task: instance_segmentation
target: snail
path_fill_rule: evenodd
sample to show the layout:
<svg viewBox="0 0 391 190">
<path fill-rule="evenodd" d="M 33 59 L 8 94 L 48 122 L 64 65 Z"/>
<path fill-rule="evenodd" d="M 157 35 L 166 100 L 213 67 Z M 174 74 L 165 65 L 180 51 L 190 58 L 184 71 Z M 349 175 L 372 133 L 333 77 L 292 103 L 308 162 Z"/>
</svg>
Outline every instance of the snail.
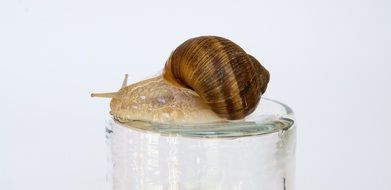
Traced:
<svg viewBox="0 0 391 190">
<path fill-rule="evenodd" d="M 132 84 L 128 86 L 127 81 L 128 76 L 126 75 L 121 88 L 118 92 L 106 93 L 92 93 L 91 97 L 107 97 L 112 98 L 110 105 L 111 109 L 111 114 L 120 121 L 125 121 L 139 120 L 163 123 L 169 122 L 186 123 L 220 122 L 222 121 L 243 119 L 254 111 L 258 104 L 261 96 L 265 93 L 270 76 L 268 71 L 252 56 L 248 54 L 239 46 L 233 42 L 225 38 L 216 36 L 200 36 L 188 40 L 179 45 L 171 54 L 165 64 L 162 75 L 156 77 Z"/>
</svg>

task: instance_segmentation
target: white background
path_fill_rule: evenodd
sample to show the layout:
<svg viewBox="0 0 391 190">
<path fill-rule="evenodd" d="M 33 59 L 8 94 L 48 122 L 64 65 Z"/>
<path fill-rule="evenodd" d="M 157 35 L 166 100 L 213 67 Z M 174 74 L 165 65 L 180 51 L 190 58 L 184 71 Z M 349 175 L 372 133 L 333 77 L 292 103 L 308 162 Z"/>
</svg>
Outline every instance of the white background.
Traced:
<svg viewBox="0 0 391 190">
<path fill-rule="evenodd" d="M 270 1 L 145 1 L 141 2 L 100 0 L 96 1 L 52 1 L 30 0 L 7 1 L 1 0 L 0 6 L 0 190 L 34 189 L 39 190 L 104 190 L 106 166 L 104 124 L 109 101 L 102 99 L 90 99 L 91 91 L 111 91 L 119 89 L 124 73 L 129 73 L 131 81 L 143 79 L 160 72 L 169 54 L 175 47 L 188 38 L 207 34 L 224 36 L 234 41 L 260 60 L 272 76 L 266 96 L 283 102 L 291 106 L 296 113 L 298 122 L 297 159 L 297 190 L 331 190 L 362 189 L 391 190 L 391 124 L 391 2 L 387 0 L 336 0 L 318 1 L 306 0 L 284 1 L 280 0 Z"/>
</svg>

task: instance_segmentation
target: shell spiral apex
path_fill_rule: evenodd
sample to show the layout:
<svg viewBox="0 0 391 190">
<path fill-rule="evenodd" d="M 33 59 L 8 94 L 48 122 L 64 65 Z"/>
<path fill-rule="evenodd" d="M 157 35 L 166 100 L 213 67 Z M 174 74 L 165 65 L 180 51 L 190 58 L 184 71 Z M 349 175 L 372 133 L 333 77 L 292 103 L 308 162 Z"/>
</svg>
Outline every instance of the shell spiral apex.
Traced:
<svg viewBox="0 0 391 190">
<path fill-rule="evenodd" d="M 270 76 L 268 71 L 252 56 L 246 53 L 243 49 L 233 42 L 225 38 L 214 36 L 200 36 L 186 41 L 177 47 L 172 53 L 166 63 L 163 73 L 164 79 L 170 84 L 194 90 L 210 107 L 218 116 L 232 120 L 237 119 L 241 119 L 253 112 L 259 102 L 261 96 L 266 90 Z"/>
</svg>

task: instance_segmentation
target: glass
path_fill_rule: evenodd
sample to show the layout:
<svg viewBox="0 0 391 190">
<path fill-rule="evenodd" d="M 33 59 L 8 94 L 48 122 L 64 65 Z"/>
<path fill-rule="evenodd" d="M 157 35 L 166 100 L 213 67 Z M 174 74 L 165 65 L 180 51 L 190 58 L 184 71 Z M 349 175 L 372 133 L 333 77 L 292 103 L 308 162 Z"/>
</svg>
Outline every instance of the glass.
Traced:
<svg viewBox="0 0 391 190">
<path fill-rule="evenodd" d="M 294 190 L 295 144 L 295 126 L 293 114 L 290 108 L 283 104 L 273 100 L 262 98 L 258 107 L 246 120 L 227 123 L 192 125 L 174 125 L 156 124 L 138 121 L 126 123 L 121 123 L 110 117 L 106 124 L 106 136 L 108 149 L 109 171 L 107 176 L 111 190 L 209 190 L 235 190 L 239 189 L 248 190 Z"/>
</svg>

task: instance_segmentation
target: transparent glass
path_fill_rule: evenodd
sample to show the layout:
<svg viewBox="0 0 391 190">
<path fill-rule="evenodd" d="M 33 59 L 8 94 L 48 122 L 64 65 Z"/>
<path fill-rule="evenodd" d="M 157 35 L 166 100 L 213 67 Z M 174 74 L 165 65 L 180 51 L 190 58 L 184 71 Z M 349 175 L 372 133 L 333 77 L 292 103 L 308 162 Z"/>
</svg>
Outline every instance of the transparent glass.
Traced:
<svg viewBox="0 0 391 190">
<path fill-rule="evenodd" d="M 106 124 L 106 132 L 109 166 L 108 180 L 111 190 L 228 190 L 257 190 L 261 189 L 270 190 L 294 190 L 295 142 L 295 124 L 293 114 L 290 108 L 283 104 L 273 100 L 263 98 L 258 107 L 252 115 L 244 120 L 226 123 L 193 125 L 166 125 L 137 121 L 125 123 L 121 123 L 110 117 Z"/>
</svg>

